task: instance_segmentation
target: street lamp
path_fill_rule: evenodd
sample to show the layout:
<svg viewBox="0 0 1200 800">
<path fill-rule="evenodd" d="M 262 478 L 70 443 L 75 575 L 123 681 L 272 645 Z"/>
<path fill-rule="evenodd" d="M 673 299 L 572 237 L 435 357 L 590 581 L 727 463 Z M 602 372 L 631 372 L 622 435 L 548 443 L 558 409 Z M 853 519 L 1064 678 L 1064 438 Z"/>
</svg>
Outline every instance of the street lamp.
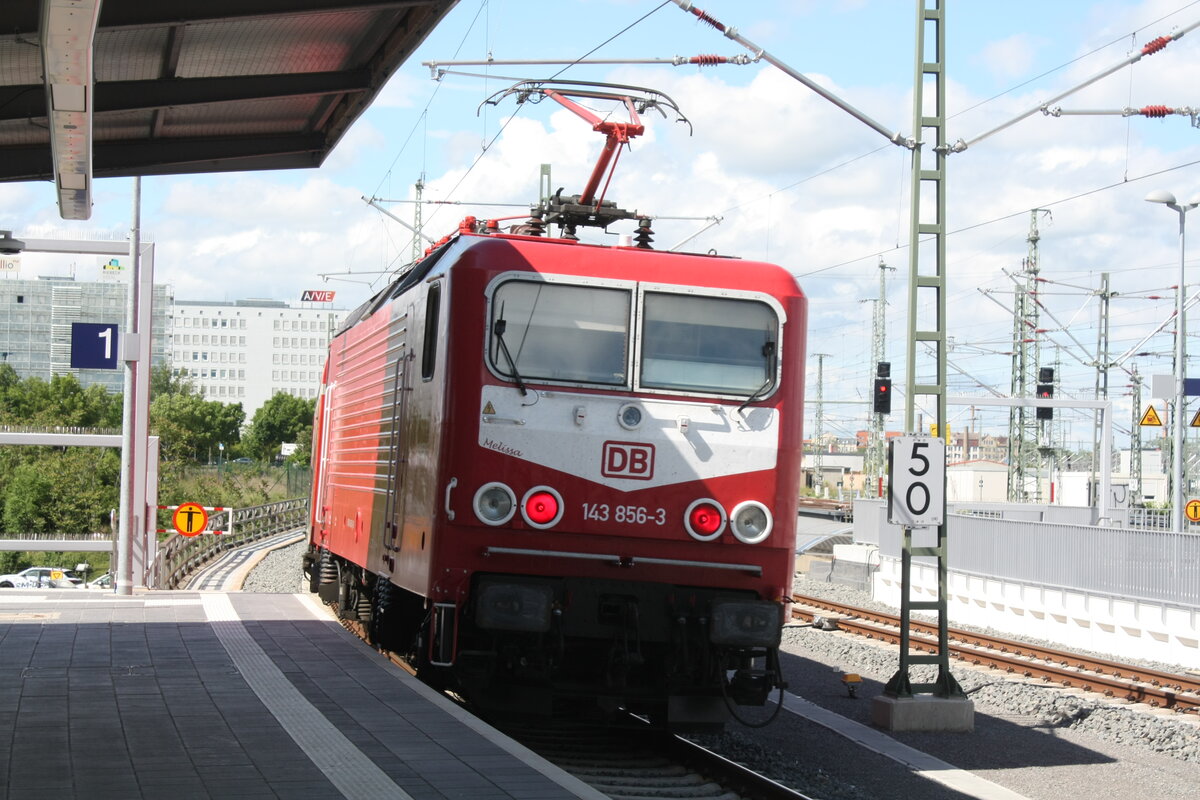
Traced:
<svg viewBox="0 0 1200 800">
<path fill-rule="evenodd" d="M 1147 202 L 1161 203 L 1179 213 L 1179 283 L 1176 301 L 1176 400 L 1175 404 L 1172 472 L 1174 480 L 1174 488 L 1172 502 L 1172 531 L 1182 532 L 1186 500 L 1184 496 L 1183 463 L 1184 419 L 1186 364 L 1184 297 L 1185 277 L 1185 221 L 1187 212 L 1200 205 L 1200 196 L 1185 204 L 1178 203 L 1174 194 L 1164 190 L 1157 190 L 1144 197 Z"/>
</svg>

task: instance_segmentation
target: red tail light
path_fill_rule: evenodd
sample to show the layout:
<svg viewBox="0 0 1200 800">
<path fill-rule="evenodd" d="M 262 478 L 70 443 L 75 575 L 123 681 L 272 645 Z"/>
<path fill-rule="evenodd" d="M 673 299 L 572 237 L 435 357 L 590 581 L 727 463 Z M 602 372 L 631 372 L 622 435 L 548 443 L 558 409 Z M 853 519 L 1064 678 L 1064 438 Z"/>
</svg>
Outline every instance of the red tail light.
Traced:
<svg viewBox="0 0 1200 800">
<path fill-rule="evenodd" d="M 723 508 L 715 501 L 708 499 L 702 499 L 693 502 L 685 513 L 685 526 L 692 537 L 701 541 L 708 541 L 716 538 L 724 529 L 726 522 L 726 515 Z"/>
<path fill-rule="evenodd" d="M 525 507 L 526 514 L 532 522 L 540 524 L 547 524 L 557 515 L 558 507 L 556 499 L 547 492 L 538 492 L 526 500 Z"/>
<path fill-rule="evenodd" d="M 561 519 L 563 511 L 561 496 L 554 490 L 549 487 L 541 486 L 530 490 L 524 497 L 522 503 L 522 513 L 525 520 L 530 526 L 537 528 L 545 528 L 552 527 Z"/>
</svg>

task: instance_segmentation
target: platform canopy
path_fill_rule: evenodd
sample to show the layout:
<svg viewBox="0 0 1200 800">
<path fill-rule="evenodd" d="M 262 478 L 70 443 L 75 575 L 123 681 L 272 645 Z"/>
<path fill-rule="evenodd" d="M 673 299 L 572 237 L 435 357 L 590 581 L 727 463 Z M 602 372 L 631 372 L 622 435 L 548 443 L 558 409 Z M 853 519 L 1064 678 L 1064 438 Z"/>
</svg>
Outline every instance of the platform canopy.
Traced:
<svg viewBox="0 0 1200 800">
<path fill-rule="evenodd" d="M 0 5 L 0 181 L 56 180 L 62 217 L 85 220 L 90 215 L 92 178 L 318 167 L 353 122 L 365 110 L 390 76 L 411 54 L 458 0 L 1 0 Z"/>
</svg>

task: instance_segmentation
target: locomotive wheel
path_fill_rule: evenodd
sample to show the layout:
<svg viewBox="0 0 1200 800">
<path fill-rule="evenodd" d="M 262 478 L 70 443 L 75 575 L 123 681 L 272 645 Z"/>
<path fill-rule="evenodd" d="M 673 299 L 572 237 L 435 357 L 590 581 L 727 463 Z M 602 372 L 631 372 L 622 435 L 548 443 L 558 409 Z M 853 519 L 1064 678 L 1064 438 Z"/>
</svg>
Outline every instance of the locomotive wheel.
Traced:
<svg viewBox="0 0 1200 800">
<path fill-rule="evenodd" d="M 340 599 L 342 567 L 340 561 L 336 560 L 330 551 L 324 549 L 319 565 L 318 594 L 323 601 L 328 603 Z"/>
<path fill-rule="evenodd" d="M 339 570 L 338 587 L 337 608 L 338 616 L 343 619 L 350 619 L 357 616 L 357 592 L 354 585 L 355 580 L 350 569 Z"/>
<path fill-rule="evenodd" d="M 382 649 L 392 649 L 391 642 L 392 637 L 388 635 L 388 627 L 394 627 L 394 618 L 399 610 L 394 608 L 393 595 L 391 584 L 386 578 L 376 577 L 371 607 L 371 620 L 367 627 L 369 644 Z"/>
<path fill-rule="evenodd" d="M 377 648 L 393 651 L 403 656 L 410 654 L 425 615 L 422 599 L 395 586 L 385 576 L 377 576 L 374 583 L 368 628 L 369 642 Z"/>
<path fill-rule="evenodd" d="M 369 629 L 372 621 L 373 613 L 373 606 L 372 599 L 373 589 L 372 580 L 369 576 L 366 585 L 360 585 L 360 589 L 357 594 L 356 617 Z"/>
<path fill-rule="evenodd" d="M 308 584 L 310 593 L 317 593 L 320 585 L 321 563 L 324 557 L 323 553 L 320 558 L 308 562 Z"/>
</svg>

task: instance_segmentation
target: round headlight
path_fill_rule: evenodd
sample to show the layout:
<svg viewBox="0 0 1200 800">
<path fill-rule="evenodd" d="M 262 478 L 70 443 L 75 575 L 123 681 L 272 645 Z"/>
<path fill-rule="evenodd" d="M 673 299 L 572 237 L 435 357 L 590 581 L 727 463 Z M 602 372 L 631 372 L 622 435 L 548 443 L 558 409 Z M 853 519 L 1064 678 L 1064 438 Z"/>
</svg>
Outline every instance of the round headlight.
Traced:
<svg viewBox="0 0 1200 800">
<path fill-rule="evenodd" d="M 563 513 L 563 506 L 562 499 L 558 492 L 549 487 L 539 486 L 528 491 L 522 499 L 522 514 L 526 523 L 535 528 L 543 529 L 551 527 L 558 523 Z"/>
<path fill-rule="evenodd" d="M 621 406 L 618 412 L 618 421 L 621 426 L 629 430 L 637 429 L 642 423 L 644 415 L 640 407 L 631 403 Z"/>
<path fill-rule="evenodd" d="M 516 500 L 514 492 L 505 484 L 497 482 L 493 482 L 481 486 L 474 496 L 473 506 L 477 517 L 487 525 L 498 526 L 507 523 L 513 516 L 516 510 Z"/>
<path fill-rule="evenodd" d="M 693 502 L 687 509 L 684 516 L 685 527 L 691 536 L 700 541 L 709 541 L 718 537 L 724 529 L 726 522 L 726 518 L 724 510 L 719 503 L 710 499 L 700 499 Z"/>
<path fill-rule="evenodd" d="M 773 526 L 773 518 L 768 508 L 761 503 L 754 501 L 746 501 L 736 505 L 731 514 L 731 527 L 736 539 L 748 544 L 754 544 L 764 541 L 769 535 Z"/>
</svg>

